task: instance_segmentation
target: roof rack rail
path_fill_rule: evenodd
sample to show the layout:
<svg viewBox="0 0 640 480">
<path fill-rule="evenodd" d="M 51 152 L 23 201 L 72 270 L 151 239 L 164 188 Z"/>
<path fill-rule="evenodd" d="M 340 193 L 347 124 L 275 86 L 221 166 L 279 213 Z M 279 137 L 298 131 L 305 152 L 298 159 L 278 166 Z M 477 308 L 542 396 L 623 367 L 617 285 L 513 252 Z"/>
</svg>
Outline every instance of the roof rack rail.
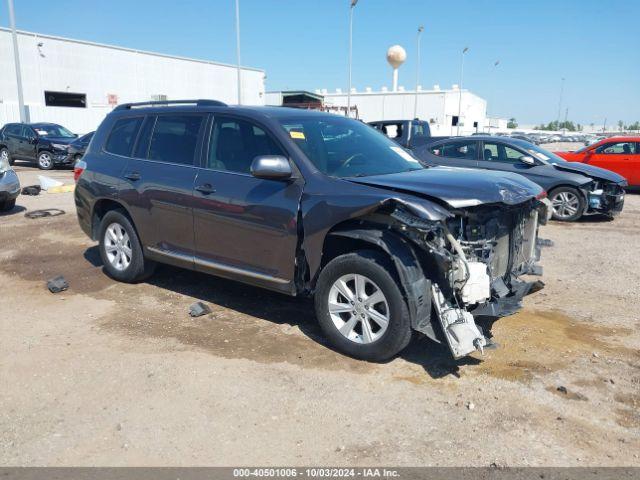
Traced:
<svg viewBox="0 0 640 480">
<path fill-rule="evenodd" d="M 113 109 L 117 111 L 122 110 L 126 110 L 134 108 L 138 108 L 158 106 L 188 105 L 203 106 L 226 106 L 228 105 L 220 101 L 209 99 L 198 99 L 196 100 L 174 100 L 154 101 L 131 103 L 124 103 L 117 106 Z"/>
</svg>

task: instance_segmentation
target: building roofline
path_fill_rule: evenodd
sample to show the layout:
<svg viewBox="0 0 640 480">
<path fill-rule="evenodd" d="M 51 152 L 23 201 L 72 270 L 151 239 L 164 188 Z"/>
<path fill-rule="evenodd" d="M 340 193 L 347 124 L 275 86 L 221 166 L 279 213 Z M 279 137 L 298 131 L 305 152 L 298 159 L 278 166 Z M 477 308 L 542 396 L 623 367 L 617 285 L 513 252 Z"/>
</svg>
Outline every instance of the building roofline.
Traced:
<svg viewBox="0 0 640 480">
<path fill-rule="evenodd" d="M 21 30 L 16 30 L 17 34 L 39 38 L 55 40 L 85 45 L 105 48 L 159 57 L 207 64 L 233 68 L 237 68 L 237 65 L 208 60 L 186 57 L 155 52 L 107 44 L 75 39 L 64 37 Z M 265 69 L 244 66 L 240 66 L 242 70 L 250 70 L 265 73 Z M 0 27 L 0 32 L 11 32 L 10 28 Z"/>
<path fill-rule="evenodd" d="M 415 95 L 417 90 L 413 90 L 393 91 L 392 90 L 384 91 L 380 90 L 376 91 L 362 91 L 352 92 L 351 96 L 367 95 L 394 94 L 408 94 Z M 464 93 L 469 93 L 476 96 L 478 95 L 467 89 L 463 88 L 464 89 L 451 89 L 429 90 L 418 90 L 417 93 L 420 94 L 438 94 L 456 92 L 456 93 L 461 91 Z M 329 92 L 319 94 L 325 96 L 346 96 L 348 92 L 331 92 L 327 91 Z"/>
</svg>

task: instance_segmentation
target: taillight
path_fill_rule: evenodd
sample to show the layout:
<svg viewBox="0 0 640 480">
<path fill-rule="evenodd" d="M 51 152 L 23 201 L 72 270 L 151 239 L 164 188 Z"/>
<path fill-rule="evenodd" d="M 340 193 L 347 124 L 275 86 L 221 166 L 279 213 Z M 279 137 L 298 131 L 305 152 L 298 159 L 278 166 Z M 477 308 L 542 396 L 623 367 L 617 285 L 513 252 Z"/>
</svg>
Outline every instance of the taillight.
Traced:
<svg viewBox="0 0 640 480">
<path fill-rule="evenodd" d="M 86 168 L 87 165 L 85 161 L 81 160 L 79 160 L 75 162 L 74 169 L 74 181 L 77 181 L 82 173 Z"/>
</svg>

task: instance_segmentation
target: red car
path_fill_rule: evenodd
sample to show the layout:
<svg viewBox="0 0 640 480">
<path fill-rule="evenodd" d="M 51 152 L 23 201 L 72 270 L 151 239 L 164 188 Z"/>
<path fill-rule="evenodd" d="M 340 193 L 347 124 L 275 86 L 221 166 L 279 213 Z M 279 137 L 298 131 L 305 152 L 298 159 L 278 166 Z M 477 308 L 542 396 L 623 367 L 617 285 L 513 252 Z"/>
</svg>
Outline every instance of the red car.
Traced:
<svg viewBox="0 0 640 480">
<path fill-rule="evenodd" d="M 613 171 L 626 178 L 630 187 L 640 187 L 640 137 L 624 136 L 626 137 L 613 137 L 602 140 L 599 142 L 576 151 L 568 152 L 553 152 L 568 161 L 584 163 Z"/>
</svg>

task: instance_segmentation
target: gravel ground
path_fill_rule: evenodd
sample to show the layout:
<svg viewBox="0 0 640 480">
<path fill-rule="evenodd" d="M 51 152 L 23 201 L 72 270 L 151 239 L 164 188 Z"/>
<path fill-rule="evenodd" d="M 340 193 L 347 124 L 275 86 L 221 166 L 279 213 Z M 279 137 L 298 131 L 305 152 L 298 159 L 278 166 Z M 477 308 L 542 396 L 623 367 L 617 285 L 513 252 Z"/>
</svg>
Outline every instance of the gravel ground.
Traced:
<svg viewBox="0 0 640 480">
<path fill-rule="evenodd" d="M 545 289 L 526 298 L 524 311 L 496 322 L 491 331 L 501 348 L 455 362 L 441 346 L 419 338 L 400 357 L 381 365 L 350 360 L 326 347 L 315 323 L 312 303 L 165 266 L 145 284 L 119 284 L 102 274 L 97 249 L 76 224 L 72 193 L 20 197 L 15 211 L 0 217 L 0 279 L 3 293 L 0 308 L 0 465 L 319 465 L 558 466 L 563 465 L 640 466 L 640 339 L 638 255 L 640 248 L 640 195 L 629 194 L 623 214 L 613 221 L 593 216 L 574 224 L 551 223 L 540 232 L 556 244 L 543 251 Z M 69 291 L 54 295 L 46 291 L 45 280 L 62 273 L 70 283 Z M 25 210 L 61 207 L 67 214 L 35 220 L 24 218 Z M 212 306 L 213 314 L 190 319 L 187 307 L 198 299 Z M 17 170 L 23 186 L 36 183 L 37 170 L 20 165 Z M 53 171 L 50 175 L 72 183 L 70 171 Z"/>
</svg>

